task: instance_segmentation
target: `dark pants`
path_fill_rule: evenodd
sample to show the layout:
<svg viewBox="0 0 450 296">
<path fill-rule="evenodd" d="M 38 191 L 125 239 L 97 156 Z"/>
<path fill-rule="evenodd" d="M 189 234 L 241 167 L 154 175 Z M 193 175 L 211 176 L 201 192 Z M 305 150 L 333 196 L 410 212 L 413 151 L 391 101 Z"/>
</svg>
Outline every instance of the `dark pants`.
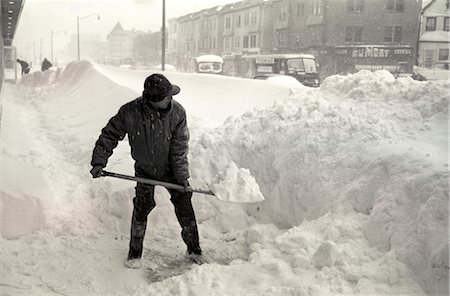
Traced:
<svg viewBox="0 0 450 296">
<path fill-rule="evenodd" d="M 147 223 L 147 216 L 155 206 L 154 193 L 154 186 L 138 183 L 136 190 L 136 196 L 133 200 L 134 208 L 132 218 L 131 232 L 128 259 L 139 258 L 142 256 L 143 248 L 143 244 Z M 171 196 L 171 201 L 174 206 L 176 216 L 182 229 L 181 234 L 182 238 L 186 244 L 189 253 L 201 254 L 201 249 L 199 245 L 199 238 L 195 215 L 191 202 L 192 192 L 187 193 L 180 191 L 168 189 Z"/>
</svg>

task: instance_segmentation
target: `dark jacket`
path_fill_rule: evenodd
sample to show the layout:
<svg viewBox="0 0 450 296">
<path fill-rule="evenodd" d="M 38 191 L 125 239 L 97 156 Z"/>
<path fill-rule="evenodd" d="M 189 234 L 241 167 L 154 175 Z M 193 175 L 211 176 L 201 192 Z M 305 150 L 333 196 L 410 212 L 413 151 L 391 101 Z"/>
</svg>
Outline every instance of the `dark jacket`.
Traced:
<svg viewBox="0 0 450 296">
<path fill-rule="evenodd" d="M 188 158 L 187 160 L 188 150 L 189 133 L 187 125 L 185 109 L 179 103 L 174 100 L 171 101 L 167 112 L 159 112 L 153 108 L 140 97 L 121 107 L 117 115 L 111 118 L 106 126 L 102 129 L 102 133 L 96 143 L 93 153 L 91 165 L 100 165 L 105 167 L 108 159 L 112 154 L 113 149 L 118 145 L 118 141 L 123 140 L 127 133 L 132 157 L 135 161 L 135 167 L 138 175 L 144 175 L 150 178 L 160 180 L 170 177 L 181 183 L 189 177 Z"/>
</svg>

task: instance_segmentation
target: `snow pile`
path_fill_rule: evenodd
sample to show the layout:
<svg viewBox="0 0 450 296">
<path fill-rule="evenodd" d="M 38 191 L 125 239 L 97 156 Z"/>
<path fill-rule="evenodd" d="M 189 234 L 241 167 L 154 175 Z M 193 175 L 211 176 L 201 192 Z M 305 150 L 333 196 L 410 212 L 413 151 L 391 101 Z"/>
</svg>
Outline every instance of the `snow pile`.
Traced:
<svg viewBox="0 0 450 296">
<path fill-rule="evenodd" d="M 448 234 L 447 147 L 447 134 L 448 82 L 417 82 L 409 78 L 395 79 L 387 70 L 374 73 L 362 71 L 354 75 L 329 77 L 323 84 L 320 91 L 311 89 L 297 93 L 287 100 L 277 102 L 272 108 L 252 110 L 241 117 L 228 120 L 222 128 L 210 133 L 208 137 L 218 139 L 206 149 L 215 150 L 214 155 L 229 154 L 239 166 L 248 167 L 257 180 L 266 199 L 263 203 L 248 208 L 249 212 L 261 221 L 287 227 L 300 224 L 304 219 L 313 220 L 336 208 L 340 203 L 347 203 L 357 212 L 367 216 L 363 229 L 367 240 L 374 246 L 385 252 L 394 251 L 400 260 L 409 264 L 419 275 L 422 285 L 431 291 L 441 292 L 446 290 L 448 282 L 445 276 L 448 263 L 443 255 L 448 247 L 448 241 L 444 239 Z"/>
<path fill-rule="evenodd" d="M 226 170 L 222 174 L 218 174 L 218 178 L 213 182 L 212 189 L 215 194 L 221 197 L 222 201 L 238 202 L 242 201 L 249 202 L 259 202 L 264 200 L 264 197 L 260 191 L 259 186 L 251 175 L 248 169 L 238 168 L 233 161 Z"/>
<path fill-rule="evenodd" d="M 14 196 L 24 196 L 19 189 L 26 188 L 37 200 L 44 201 L 38 213 L 46 216 L 40 231 L 12 240 L 0 239 L 2 269 L 0 287 L 11 294 L 32 292 L 38 294 L 185 295 L 274 295 L 399 294 L 448 293 L 448 167 L 447 152 L 448 82 L 418 82 L 409 78 L 395 79 L 387 72 L 360 72 L 354 75 L 328 77 L 319 89 L 303 88 L 293 89 L 288 99 L 289 88 L 258 81 L 208 75 L 166 73 L 170 80 L 181 86 L 182 91 L 177 98 L 187 109 L 192 136 L 190 158 L 192 187 L 207 187 L 222 179 L 216 190 L 231 189 L 230 201 L 263 193 L 265 201 L 246 205 L 220 202 L 207 196 L 193 195 L 203 249 L 209 264 L 185 268 L 181 257 L 185 250 L 167 191 L 156 187 L 156 208 L 150 213 L 144 252 L 144 269 L 137 271 L 124 270 L 122 264 L 127 250 L 134 183 L 104 178 L 92 180 L 88 174 L 91 150 L 100 130 L 120 106 L 139 94 L 142 82 L 149 73 L 116 69 L 85 63 L 70 64 L 53 86 L 35 86 L 24 100 L 19 93 L 7 97 L 8 108 L 27 120 L 15 122 L 12 113 L 2 116 L 4 159 L 9 165 L 2 168 L 2 174 L 17 182 Z M 108 170 L 131 174 L 133 170 L 128 144 L 124 140 L 116 149 L 108 165 Z M 40 169 L 29 173 L 44 187 L 23 181 L 19 173 L 34 162 Z M 239 180 L 252 180 L 254 186 L 241 188 Z M 227 185 L 230 175 L 238 181 Z M 13 152 L 22 144 L 24 153 Z M 14 210 L 8 204 L 3 213 Z M 14 136 L 19 129 L 21 142 Z M 19 230 L 10 230 L 20 236 Z"/>
</svg>

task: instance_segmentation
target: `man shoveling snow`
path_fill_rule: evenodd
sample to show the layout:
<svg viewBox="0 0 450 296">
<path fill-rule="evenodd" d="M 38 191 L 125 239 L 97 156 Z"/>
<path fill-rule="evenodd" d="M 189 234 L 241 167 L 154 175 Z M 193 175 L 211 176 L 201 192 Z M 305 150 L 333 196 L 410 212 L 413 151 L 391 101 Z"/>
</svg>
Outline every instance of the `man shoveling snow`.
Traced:
<svg viewBox="0 0 450 296">
<path fill-rule="evenodd" d="M 135 173 L 137 177 L 154 179 L 166 182 L 181 184 L 185 190 L 168 189 L 174 206 L 176 215 L 182 229 L 181 235 L 187 246 L 187 256 L 195 263 L 202 264 L 202 251 L 200 247 L 196 220 L 191 201 L 192 193 L 189 183 L 188 151 L 189 133 L 187 125 L 185 109 L 176 101 L 172 97 L 180 92 L 180 88 L 172 83 L 164 76 L 160 74 L 154 74 L 146 78 L 142 96 L 122 106 L 117 115 L 111 118 L 99 137 L 94 148 L 91 162 L 92 168 L 91 173 L 94 178 L 102 176 L 102 169 L 106 166 L 108 158 L 112 155 L 114 149 L 127 133 L 131 150 L 131 154 L 135 162 Z M 154 193 L 154 186 L 142 183 L 138 183 L 135 190 L 136 195 L 133 201 L 134 206 L 132 218 L 130 243 L 126 266 L 134 268 L 140 267 L 147 221 L 147 216 L 155 206 Z"/>
</svg>

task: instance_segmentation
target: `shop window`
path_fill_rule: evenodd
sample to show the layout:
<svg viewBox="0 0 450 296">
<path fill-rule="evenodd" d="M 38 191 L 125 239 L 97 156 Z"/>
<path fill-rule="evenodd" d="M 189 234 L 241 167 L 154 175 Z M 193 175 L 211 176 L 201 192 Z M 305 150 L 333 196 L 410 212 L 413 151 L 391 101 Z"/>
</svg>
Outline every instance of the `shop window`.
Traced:
<svg viewBox="0 0 450 296">
<path fill-rule="evenodd" d="M 396 12 L 403 12 L 405 4 L 404 5 L 404 0 L 386 0 L 386 10 Z"/>
<path fill-rule="evenodd" d="M 364 0 L 347 0 L 347 11 L 352 12 L 362 12 L 364 7 Z"/>
<path fill-rule="evenodd" d="M 444 61 L 449 60 L 449 49 L 447 48 L 445 49 L 439 49 L 439 61 Z"/>
<path fill-rule="evenodd" d="M 436 17 L 427 17 L 426 20 L 426 31 L 435 31 L 436 29 Z"/>
</svg>

